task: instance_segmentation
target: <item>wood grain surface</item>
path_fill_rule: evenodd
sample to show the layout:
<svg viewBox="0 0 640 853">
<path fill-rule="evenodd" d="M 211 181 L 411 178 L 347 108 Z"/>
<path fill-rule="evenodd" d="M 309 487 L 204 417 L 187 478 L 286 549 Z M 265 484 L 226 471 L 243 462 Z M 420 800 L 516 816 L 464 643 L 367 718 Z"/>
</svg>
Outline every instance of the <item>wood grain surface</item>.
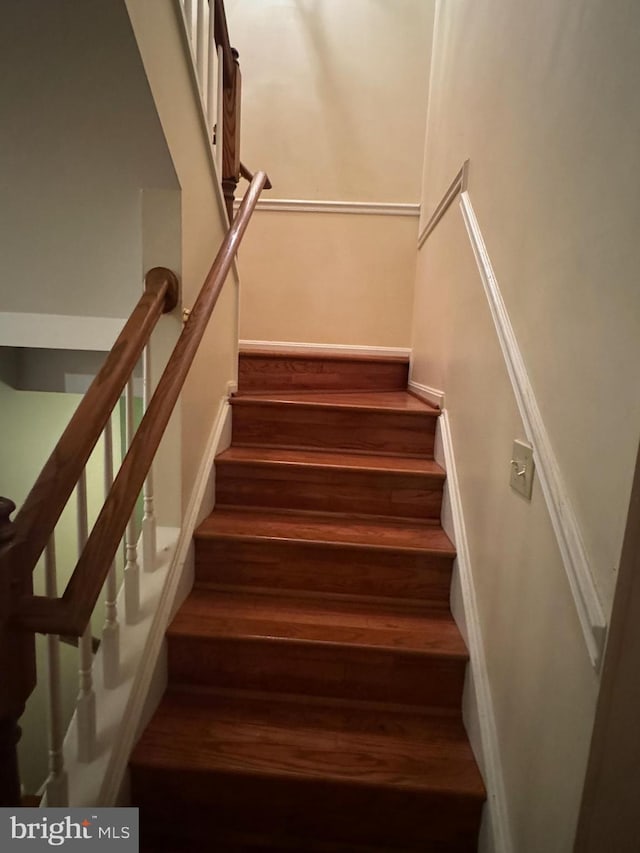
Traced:
<svg viewBox="0 0 640 853">
<path fill-rule="evenodd" d="M 205 843 L 227 853 L 419 853 L 470 853 L 476 849 L 485 791 L 460 718 L 467 650 L 448 607 L 455 548 L 439 524 L 445 472 L 432 459 L 437 411 L 406 392 L 406 360 L 254 352 L 241 358 L 241 392 L 233 398 L 233 441 L 215 461 L 216 507 L 195 533 L 195 585 L 168 629 L 169 690 L 132 757 L 133 802 L 142 808 L 144 850 L 193 850 Z"/>
</svg>

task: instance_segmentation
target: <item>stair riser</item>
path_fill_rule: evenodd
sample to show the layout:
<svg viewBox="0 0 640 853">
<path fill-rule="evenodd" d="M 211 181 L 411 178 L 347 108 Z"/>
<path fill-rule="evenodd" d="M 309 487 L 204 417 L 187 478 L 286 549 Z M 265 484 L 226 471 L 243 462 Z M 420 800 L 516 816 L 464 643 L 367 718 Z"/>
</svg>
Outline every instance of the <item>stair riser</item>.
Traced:
<svg viewBox="0 0 640 853">
<path fill-rule="evenodd" d="M 183 849 L 205 849 L 198 841 L 206 842 L 206 849 L 226 850 L 224 843 L 227 832 L 237 834 L 239 826 L 247 834 L 268 836 L 276 842 L 284 836 L 329 844 L 338 838 L 342 842 L 438 853 L 470 853 L 476 849 L 481 807 L 477 800 L 433 792 L 393 791 L 366 786 L 350 786 L 318 780 L 252 776 L 247 774 L 201 773 L 189 771 L 158 772 L 134 765 L 132 772 L 133 801 L 140 806 L 144 840 L 148 845 L 151 833 L 158 839 L 191 840 L 192 845 Z"/>
<path fill-rule="evenodd" d="M 433 606 L 448 607 L 453 557 L 340 546 L 328 546 L 314 543 L 280 542 L 273 540 L 251 541 L 240 539 L 207 539 L 195 541 L 196 583 L 307 591 L 311 593 L 330 593 L 395 598 L 429 602 Z"/>
<path fill-rule="evenodd" d="M 429 475 L 363 471 L 274 464 L 260 464 L 216 461 L 216 496 L 218 504 L 339 513 L 368 514 L 397 518 L 436 519 L 440 516 L 443 480 Z"/>
<path fill-rule="evenodd" d="M 435 418 L 429 415 L 348 411 L 337 409 L 308 408 L 286 404 L 272 405 L 251 402 L 233 405 L 233 442 L 240 445 L 352 451 L 385 454 L 432 457 L 435 432 Z"/>
<path fill-rule="evenodd" d="M 250 354 L 241 354 L 239 361 L 238 387 L 240 392 L 251 393 L 263 393 L 273 391 L 387 391 L 406 390 L 408 375 L 408 363 L 402 361 L 394 362 L 384 362 L 296 357 L 281 355 L 267 357 Z"/>
<path fill-rule="evenodd" d="M 460 659 L 346 645 L 300 642 L 266 638 L 202 638 L 169 634 L 169 679 L 172 683 L 362 700 L 452 709 L 460 707 L 466 662 Z"/>
</svg>

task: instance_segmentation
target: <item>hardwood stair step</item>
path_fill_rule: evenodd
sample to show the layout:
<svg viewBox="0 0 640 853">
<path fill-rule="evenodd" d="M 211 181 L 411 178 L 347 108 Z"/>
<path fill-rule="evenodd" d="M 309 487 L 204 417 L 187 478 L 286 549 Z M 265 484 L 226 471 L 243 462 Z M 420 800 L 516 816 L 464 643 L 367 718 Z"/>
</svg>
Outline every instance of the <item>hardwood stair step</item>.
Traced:
<svg viewBox="0 0 640 853">
<path fill-rule="evenodd" d="M 467 655 L 464 643 L 451 614 L 422 606 L 405 607 L 392 602 L 372 604 L 341 599 L 297 597 L 290 595 L 195 588 L 180 608 L 167 633 L 170 681 L 183 684 L 294 693 L 400 704 L 451 708 L 460 707 Z"/>
<path fill-rule="evenodd" d="M 321 350 L 314 352 L 255 350 L 240 350 L 238 386 L 240 392 L 262 393 L 274 391 L 337 390 L 364 391 L 383 391 L 406 390 L 408 377 L 409 359 L 403 356 L 336 355 Z"/>
<path fill-rule="evenodd" d="M 377 519 L 373 522 L 356 517 L 342 517 L 326 514 L 216 508 L 201 524 L 195 534 L 196 583 L 201 584 L 216 584 L 278 589 L 429 601 L 434 606 L 448 607 L 452 564 L 455 554 L 454 546 L 438 524 L 424 522 L 416 523 Z"/>
<path fill-rule="evenodd" d="M 363 454 L 232 446 L 216 457 L 216 493 L 218 505 L 297 509 L 341 513 L 413 518 L 439 518 L 445 473 L 433 460 L 409 457 L 375 456 Z"/>
<path fill-rule="evenodd" d="M 307 697 L 281 698 L 263 695 L 188 692 L 174 689 L 168 692 L 136 747 L 131 760 L 132 799 L 141 809 L 143 827 L 154 827 L 160 838 L 169 834 L 224 842 L 229 832 L 268 833 L 270 838 L 293 836 L 313 843 L 372 844 L 390 849 L 473 850 L 485 791 L 458 715 L 416 713 L 398 709 L 374 710 L 343 703 L 309 702 Z"/>
<path fill-rule="evenodd" d="M 404 391 L 391 392 L 349 393 L 311 393 L 259 395 L 239 395 L 232 397 L 233 415 L 233 445 L 323 449 L 364 452 L 369 453 L 432 457 L 438 411 Z"/>
</svg>

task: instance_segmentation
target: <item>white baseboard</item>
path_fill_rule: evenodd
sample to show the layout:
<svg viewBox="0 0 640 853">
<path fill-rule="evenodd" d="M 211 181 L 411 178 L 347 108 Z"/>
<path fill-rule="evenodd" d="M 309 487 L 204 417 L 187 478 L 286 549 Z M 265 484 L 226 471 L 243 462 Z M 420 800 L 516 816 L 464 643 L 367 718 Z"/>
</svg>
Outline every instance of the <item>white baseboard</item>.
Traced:
<svg viewBox="0 0 640 853">
<path fill-rule="evenodd" d="M 487 847 L 493 853 L 514 853 L 508 817 L 507 805 L 492 698 L 481 631 L 463 510 L 448 415 L 445 409 L 438 419 L 436 442 L 434 454 L 436 461 L 444 467 L 447 474 L 442 514 L 442 526 L 456 546 L 457 556 L 454 569 L 455 581 L 452 596 L 452 610 L 467 643 L 470 655 L 469 670 L 463 706 L 464 716 L 472 747 L 482 771 L 487 793 L 483 831 L 489 836 Z"/>
<path fill-rule="evenodd" d="M 193 553 L 192 538 L 195 527 L 213 508 L 215 489 L 213 462 L 216 454 L 228 446 L 231 438 L 231 407 L 225 397 L 220 404 L 183 520 L 181 528 L 158 528 L 158 566 L 154 572 L 141 572 L 141 618 L 137 624 L 129 626 L 122 621 L 120 626 L 123 681 L 116 689 L 106 690 L 102 687 L 102 658 L 100 649 L 94 661 L 94 678 L 97 700 L 99 756 L 91 763 L 81 764 L 76 760 L 75 716 L 65 738 L 65 761 L 69 776 L 70 806 L 112 806 L 123 801 L 121 793 L 131 751 L 139 734 L 163 693 L 166 682 L 166 668 L 159 663 L 163 650 L 166 627 L 173 613 L 190 588 L 193 575 Z M 122 593 L 119 597 L 119 613 L 124 613 Z"/>
<path fill-rule="evenodd" d="M 445 404 L 445 393 L 438 389 L 418 383 L 410 379 L 408 383 L 408 389 L 431 405 L 437 408 L 443 409 Z"/>
<path fill-rule="evenodd" d="M 302 355 L 306 352 L 324 353 L 328 355 L 348 355 L 409 357 L 411 353 L 411 348 L 395 347 L 367 346 L 340 344 L 326 344 L 299 342 L 266 341 L 254 340 L 239 340 L 240 351 L 262 350 L 285 351 L 299 351 Z"/>
</svg>

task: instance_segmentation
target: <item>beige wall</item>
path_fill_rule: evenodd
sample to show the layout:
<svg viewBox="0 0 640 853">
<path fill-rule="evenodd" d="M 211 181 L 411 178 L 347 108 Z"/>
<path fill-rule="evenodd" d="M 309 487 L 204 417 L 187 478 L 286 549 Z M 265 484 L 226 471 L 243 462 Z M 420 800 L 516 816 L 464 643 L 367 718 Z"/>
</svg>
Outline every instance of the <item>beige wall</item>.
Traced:
<svg viewBox="0 0 640 853">
<path fill-rule="evenodd" d="M 257 214 L 239 256 L 239 264 L 242 271 L 240 337 L 245 340 L 300 341 L 315 343 L 408 347 L 412 308 L 417 219 L 408 217 L 336 214 L 307 214 L 265 211 Z"/>
<path fill-rule="evenodd" d="M 512 440 L 526 438 L 460 212 L 453 206 L 442 221 L 419 256 L 416 305 L 421 347 L 414 373 L 417 380 L 445 389 L 470 551 L 474 585 L 496 721 L 499 752 L 514 840 L 514 853 L 563 853 L 570 850 L 586 761 L 597 686 L 539 483 L 536 479 L 531 504 L 509 489 L 509 463 Z"/>
<path fill-rule="evenodd" d="M 610 612 L 640 427 L 640 291 L 636 285 L 637 241 L 629 224 L 640 219 L 640 186 L 633 166 L 640 129 L 637 46 L 640 12 L 631 0 L 615 6 L 596 0 L 568 4 L 462 0 L 438 5 L 423 191 L 423 224 L 465 158 L 471 159 L 469 191 L 571 502 L 576 513 L 603 606 Z M 576 618 L 576 611 L 538 485 L 529 505 L 508 489 L 511 441 L 524 435 L 461 215 L 454 203 L 419 255 L 413 336 L 415 381 L 445 389 L 455 445 L 495 715 L 516 853 L 571 849 L 598 686 Z"/>
<path fill-rule="evenodd" d="M 239 50 L 243 79 L 242 158 L 252 169 L 266 167 L 274 184 L 273 197 L 362 201 L 417 201 L 420 180 L 429 64 L 429 37 L 433 5 L 432 0 L 347 0 L 227 0 L 226 7 L 232 44 Z"/>
<path fill-rule="evenodd" d="M 640 421 L 640 396 L 630 391 L 640 381 L 640 291 L 637 286 L 637 242 L 629 223 L 640 220 L 640 181 L 631 168 L 640 131 L 640 111 L 636 97 L 640 76 L 636 53 L 640 14 L 633 0 L 618 3 L 614 14 L 605 0 L 584 0 L 559 8 L 555 1 L 510 4 L 493 0 L 485 3 L 442 4 L 434 77 L 425 190 L 426 211 L 430 211 L 465 158 L 471 157 L 470 192 L 547 428 L 580 520 L 595 579 L 607 609 L 612 599 Z"/>
<path fill-rule="evenodd" d="M 239 49 L 243 80 L 242 159 L 251 169 L 267 169 L 274 186 L 270 198 L 417 203 L 420 184 L 433 7 L 433 0 L 348 0 L 229 0 L 226 4 L 232 43 Z M 410 245 L 418 224 L 414 218 L 398 222 L 389 217 L 298 212 L 285 214 L 258 212 L 256 228 L 239 260 L 243 281 L 241 335 L 244 339 L 408 346 L 410 333 L 408 306 L 413 285 L 414 254 Z"/>
<path fill-rule="evenodd" d="M 181 247 L 182 305 L 187 308 L 193 304 L 227 229 L 226 215 L 208 150 L 209 146 L 201 121 L 198 98 L 192 83 L 188 56 L 177 25 L 177 9 L 172 0 L 125 0 L 181 190 Z M 184 508 L 190 496 L 221 399 L 225 396 L 227 383 L 237 376 L 237 278 L 230 274 L 182 393 L 181 416 L 182 495 Z"/>
<path fill-rule="evenodd" d="M 140 293 L 142 274 L 140 230 L 140 188 L 177 188 L 176 179 L 125 10 L 120 2 L 95 2 L 22 0 L 3 4 L 0 37 L 3 82 L 0 88 L 0 110 L 5 128 L 0 161 L 1 204 L 0 209 L 0 311 L 124 318 L 130 313 Z"/>
</svg>

